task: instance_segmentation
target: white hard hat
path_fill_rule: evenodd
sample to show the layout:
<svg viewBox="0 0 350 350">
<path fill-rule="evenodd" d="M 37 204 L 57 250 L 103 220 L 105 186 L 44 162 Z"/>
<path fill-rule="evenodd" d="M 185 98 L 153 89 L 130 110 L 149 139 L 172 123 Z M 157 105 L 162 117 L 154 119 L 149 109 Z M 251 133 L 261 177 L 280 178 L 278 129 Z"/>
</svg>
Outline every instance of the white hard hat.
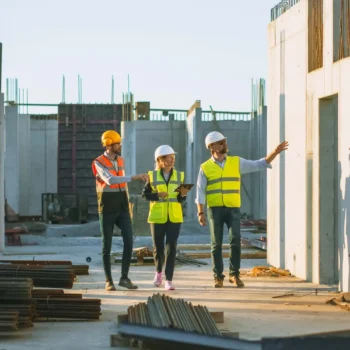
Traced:
<svg viewBox="0 0 350 350">
<path fill-rule="evenodd" d="M 216 142 L 226 139 L 226 137 L 222 134 L 220 132 L 214 131 L 208 134 L 205 139 L 205 144 L 208 149 L 209 149 L 209 145 Z"/>
<path fill-rule="evenodd" d="M 173 148 L 168 145 L 160 145 L 156 150 L 154 156 L 155 156 L 155 160 L 159 159 L 157 158 L 159 157 L 173 154 L 177 154 L 173 149 Z"/>
</svg>

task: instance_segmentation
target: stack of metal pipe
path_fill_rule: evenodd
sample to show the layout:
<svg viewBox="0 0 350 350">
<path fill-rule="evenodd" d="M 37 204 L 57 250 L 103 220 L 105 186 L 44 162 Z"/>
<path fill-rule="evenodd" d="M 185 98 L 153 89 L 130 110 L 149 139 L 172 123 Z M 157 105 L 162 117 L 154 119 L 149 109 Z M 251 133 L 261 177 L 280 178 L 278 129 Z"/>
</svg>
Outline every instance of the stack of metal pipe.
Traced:
<svg viewBox="0 0 350 350">
<path fill-rule="evenodd" d="M 18 265 L 43 266 L 41 265 L 52 265 L 56 266 L 65 265 L 73 266 L 72 267 L 74 271 L 75 275 L 89 275 L 89 265 L 81 264 L 73 264 L 71 263 L 73 262 L 64 260 L 65 261 L 45 260 L 0 260 L 0 263 L 8 263 Z"/>
<path fill-rule="evenodd" d="M 2 330 L 18 330 L 19 327 L 31 327 L 33 324 L 33 320 L 36 315 L 35 305 L 32 299 L 33 282 L 31 279 L 23 278 L 0 278 L 0 322 Z"/>
<path fill-rule="evenodd" d="M 62 297 L 57 297 L 35 298 L 38 317 L 43 317 L 48 320 L 59 319 L 84 319 L 86 320 L 99 319 L 101 312 L 101 300 L 99 299 L 66 298 Z"/>
<path fill-rule="evenodd" d="M 128 307 L 128 323 L 135 324 L 146 325 L 161 328 L 172 328 L 189 332 L 193 332 L 201 334 L 221 336 L 221 334 L 214 320 L 206 307 L 201 305 L 195 306 L 182 299 L 174 299 L 165 295 L 160 295 L 159 293 L 148 298 L 147 303 L 141 303 Z"/>
<path fill-rule="evenodd" d="M 19 312 L 15 311 L 0 311 L 0 330 L 1 332 L 14 331 L 18 331 L 19 327 Z"/>
<path fill-rule="evenodd" d="M 31 278 L 33 281 L 35 287 L 39 287 L 62 288 L 68 289 L 72 288 L 75 276 L 74 271 L 71 265 L 28 265 L 16 264 L 0 263 L 0 278 L 8 277 Z"/>
<path fill-rule="evenodd" d="M 36 303 L 36 308 L 38 317 L 46 318 L 47 320 L 58 319 L 98 319 L 101 314 L 101 299 L 83 299 L 81 293 L 66 293 L 62 290 L 58 289 L 34 289 L 32 295 L 33 299 Z"/>
</svg>

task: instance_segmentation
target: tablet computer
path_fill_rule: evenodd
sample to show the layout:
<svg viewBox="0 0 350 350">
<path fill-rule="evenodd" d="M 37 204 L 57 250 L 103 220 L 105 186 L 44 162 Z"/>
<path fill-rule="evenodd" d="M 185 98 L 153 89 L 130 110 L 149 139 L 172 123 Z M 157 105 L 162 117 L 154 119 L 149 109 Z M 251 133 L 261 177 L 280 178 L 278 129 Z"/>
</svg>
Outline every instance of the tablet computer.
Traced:
<svg viewBox="0 0 350 350">
<path fill-rule="evenodd" d="M 180 192 L 180 189 L 183 188 L 190 190 L 194 185 L 195 184 L 182 184 L 178 186 L 174 191 L 175 192 Z"/>
</svg>

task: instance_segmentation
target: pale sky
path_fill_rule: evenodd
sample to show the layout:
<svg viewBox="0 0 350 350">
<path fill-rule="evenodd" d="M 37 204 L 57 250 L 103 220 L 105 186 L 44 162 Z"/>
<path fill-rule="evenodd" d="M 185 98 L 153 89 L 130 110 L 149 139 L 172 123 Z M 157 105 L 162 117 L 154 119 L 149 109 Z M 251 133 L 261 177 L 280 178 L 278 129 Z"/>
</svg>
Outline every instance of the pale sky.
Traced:
<svg viewBox="0 0 350 350">
<path fill-rule="evenodd" d="M 211 104 L 215 110 L 251 111 L 251 78 L 267 78 L 267 26 L 270 21 L 270 11 L 280 0 L 123 0 L 59 0 L 0 0 L 0 40 L 3 44 L 3 93 L 6 89 L 5 78 L 18 78 L 20 88 L 29 88 L 29 103 L 61 103 L 62 75 L 66 76 L 66 103 L 74 103 L 78 101 L 77 75 L 81 74 L 83 82 L 83 103 L 111 103 L 111 75 L 115 76 L 115 101 L 121 103 L 122 92 L 127 92 L 127 77 L 130 73 L 130 87 L 137 101 L 150 101 L 153 108 L 166 108 L 187 109 L 198 99 L 202 101 L 202 108 L 208 109 Z M 53 110 L 31 109 L 31 113 L 45 113 Z"/>
</svg>

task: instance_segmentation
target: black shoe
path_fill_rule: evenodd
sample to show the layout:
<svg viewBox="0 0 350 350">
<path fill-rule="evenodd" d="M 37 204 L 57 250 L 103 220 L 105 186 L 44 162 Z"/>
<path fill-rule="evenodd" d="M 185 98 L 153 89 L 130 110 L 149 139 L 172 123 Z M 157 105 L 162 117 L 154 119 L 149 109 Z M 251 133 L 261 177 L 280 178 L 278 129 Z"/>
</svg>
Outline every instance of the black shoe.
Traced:
<svg viewBox="0 0 350 350">
<path fill-rule="evenodd" d="M 119 282 L 119 286 L 124 287 L 128 289 L 138 289 L 138 286 L 134 285 L 128 277 L 122 277 Z"/>
</svg>

